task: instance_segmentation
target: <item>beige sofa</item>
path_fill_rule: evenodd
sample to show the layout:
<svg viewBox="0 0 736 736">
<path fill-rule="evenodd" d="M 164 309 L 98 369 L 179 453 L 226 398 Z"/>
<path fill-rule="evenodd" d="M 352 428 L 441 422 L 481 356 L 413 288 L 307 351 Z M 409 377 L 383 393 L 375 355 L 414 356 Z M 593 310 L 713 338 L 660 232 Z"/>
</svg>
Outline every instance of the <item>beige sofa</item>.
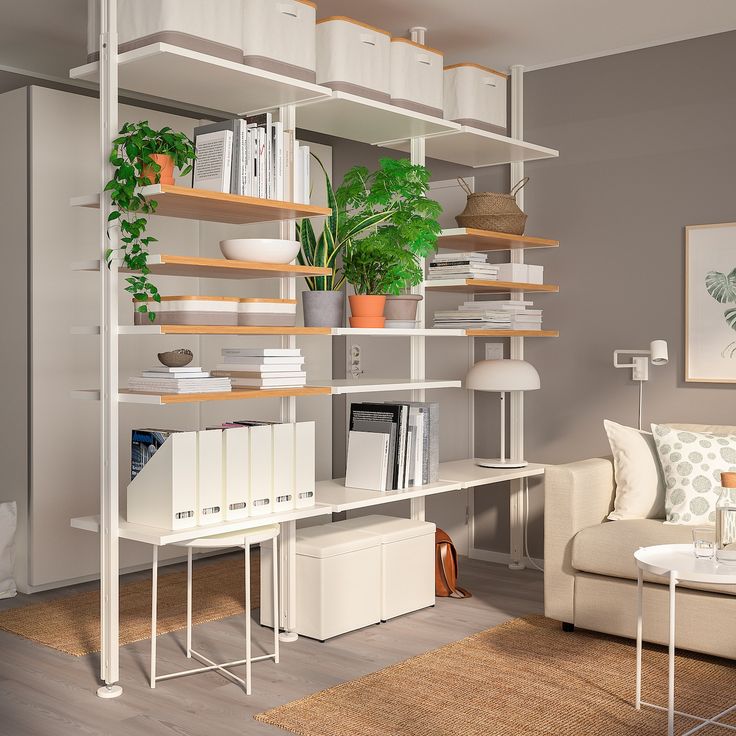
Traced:
<svg viewBox="0 0 736 736">
<path fill-rule="evenodd" d="M 545 478 L 545 562 L 544 585 L 546 616 L 572 626 L 633 638 L 636 631 L 636 568 L 632 553 L 640 547 L 660 544 L 692 542 L 691 527 L 665 524 L 655 519 L 607 521 L 606 517 L 613 507 L 615 487 L 612 459 L 597 458 L 547 468 Z M 683 583 L 677 592 L 676 636 L 678 647 L 704 653 L 736 659 L 736 588 Z M 662 644 L 667 642 L 668 625 L 667 590 L 664 579 L 645 576 L 644 607 L 644 640 Z M 716 429 L 702 425 L 675 425 L 684 429 L 706 431 Z M 727 429 L 736 434 L 736 427 Z"/>
</svg>

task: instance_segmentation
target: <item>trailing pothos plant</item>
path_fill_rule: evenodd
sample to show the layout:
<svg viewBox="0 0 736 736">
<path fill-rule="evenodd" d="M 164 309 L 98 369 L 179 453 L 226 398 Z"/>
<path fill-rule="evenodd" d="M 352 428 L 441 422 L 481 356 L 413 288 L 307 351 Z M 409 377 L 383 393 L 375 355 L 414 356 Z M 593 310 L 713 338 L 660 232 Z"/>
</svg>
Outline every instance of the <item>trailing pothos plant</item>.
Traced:
<svg viewBox="0 0 736 736">
<path fill-rule="evenodd" d="M 732 305 L 723 312 L 725 322 L 731 329 L 736 330 L 736 267 L 727 274 L 716 271 L 709 271 L 705 277 L 705 287 L 711 297 L 721 304 L 729 304 Z M 733 358 L 736 353 L 736 341 L 731 341 L 721 352 L 722 357 L 728 357 Z"/>
<path fill-rule="evenodd" d="M 125 280 L 128 284 L 126 289 L 138 303 L 135 310 L 142 313 L 148 312 L 150 321 L 155 321 L 155 313 L 148 310 L 146 301 L 150 298 L 159 303 L 161 298 L 157 289 L 148 279 L 149 269 L 147 264 L 150 244 L 156 242 L 156 238 L 146 234 L 147 220 L 143 215 L 155 214 L 158 201 L 144 196 L 138 188 L 159 182 L 162 166 L 152 157 L 157 154 L 172 157 L 175 168 L 185 175 L 191 172 L 195 154 L 194 145 L 187 135 L 173 130 L 167 126 L 159 130 L 152 129 L 146 120 L 136 123 L 125 123 L 121 128 L 119 137 L 114 140 L 109 159 L 115 168 L 112 179 L 105 185 L 105 191 L 110 191 L 113 208 L 107 219 L 111 226 L 118 225 L 121 233 L 120 246 L 117 253 L 110 248 L 105 252 L 108 264 L 115 255 L 122 256 L 123 266 L 133 273 Z"/>
</svg>

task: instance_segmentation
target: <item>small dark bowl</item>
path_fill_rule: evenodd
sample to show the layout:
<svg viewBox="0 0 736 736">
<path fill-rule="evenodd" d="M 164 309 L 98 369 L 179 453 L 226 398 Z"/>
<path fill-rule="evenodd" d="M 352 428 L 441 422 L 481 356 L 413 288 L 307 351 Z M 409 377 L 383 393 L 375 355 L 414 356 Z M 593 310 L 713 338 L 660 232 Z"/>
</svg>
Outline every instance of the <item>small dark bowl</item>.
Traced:
<svg viewBox="0 0 736 736">
<path fill-rule="evenodd" d="M 159 360 L 165 367 L 184 367 L 193 361 L 193 353 L 187 349 L 178 349 L 170 351 L 157 354 Z"/>
</svg>

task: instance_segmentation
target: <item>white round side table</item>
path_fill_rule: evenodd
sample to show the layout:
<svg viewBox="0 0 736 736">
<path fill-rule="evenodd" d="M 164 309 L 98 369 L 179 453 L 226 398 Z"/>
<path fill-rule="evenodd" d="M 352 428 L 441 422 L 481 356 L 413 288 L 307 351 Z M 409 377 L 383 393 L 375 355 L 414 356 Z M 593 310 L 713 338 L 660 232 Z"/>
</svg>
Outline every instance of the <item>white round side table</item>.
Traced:
<svg viewBox="0 0 736 736">
<path fill-rule="evenodd" d="M 715 585 L 736 585 L 736 566 L 719 564 L 712 558 L 696 558 L 692 544 L 675 544 L 671 545 L 660 545 L 641 548 L 634 553 L 638 570 L 636 676 L 636 708 L 640 709 L 642 705 L 668 712 L 668 736 L 674 736 L 674 719 L 675 713 L 700 722 L 681 736 L 686 736 L 700 730 L 707 725 L 713 725 L 733 731 L 735 727 L 718 722 L 720 718 L 736 709 L 735 705 L 710 718 L 704 718 L 675 710 L 675 631 L 676 585 L 681 582 L 694 582 Z M 669 578 L 669 606 L 668 703 L 666 708 L 641 700 L 642 640 L 643 618 L 643 576 L 645 572 L 654 575 Z"/>
</svg>

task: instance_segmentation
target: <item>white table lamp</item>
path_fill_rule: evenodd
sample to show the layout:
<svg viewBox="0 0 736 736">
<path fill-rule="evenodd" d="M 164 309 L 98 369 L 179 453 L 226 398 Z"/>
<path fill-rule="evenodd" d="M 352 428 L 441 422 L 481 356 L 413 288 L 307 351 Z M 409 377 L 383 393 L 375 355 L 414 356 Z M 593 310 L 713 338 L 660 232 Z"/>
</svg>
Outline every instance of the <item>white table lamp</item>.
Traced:
<svg viewBox="0 0 736 736">
<path fill-rule="evenodd" d="M 527 461 L 520 459 L 507 459 L 505 445 L 505 393 L 511 391 L 520 391 L 535 390 L 540 388 L 540 379 L 537 370 L 527 361 L 504 359 L 502 360 L 485 360 L 474 364 L 467 374 L 465 381 L 465 387 L 474 391 L 500 392 L 501 437 L 500 441 L 501 457 L 497 459 L 481 460 L 476 460 L 476 464 L 482 467 L 497 468 L 520 468 L 527 465 Z"/>
</svg>

